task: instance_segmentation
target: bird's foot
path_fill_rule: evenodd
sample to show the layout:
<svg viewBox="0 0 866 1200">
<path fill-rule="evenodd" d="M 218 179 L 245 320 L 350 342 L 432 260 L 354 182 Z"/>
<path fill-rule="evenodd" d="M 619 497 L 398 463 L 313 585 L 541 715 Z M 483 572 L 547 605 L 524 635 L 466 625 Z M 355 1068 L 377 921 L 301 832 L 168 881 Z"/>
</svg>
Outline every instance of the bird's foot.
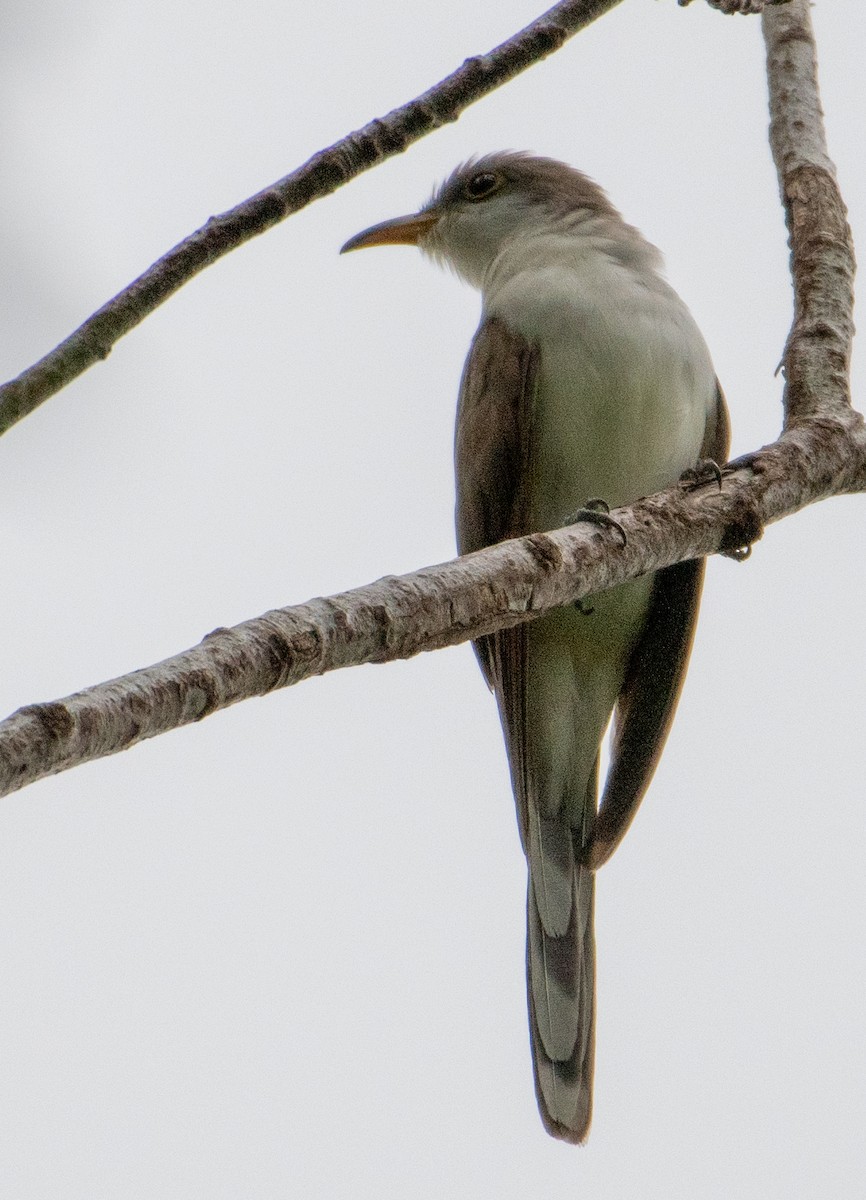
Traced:
<svg viewBox="0 0 866 1200">
<path fill-rule="evenodd" d="M 727 475 L 732 474 L 741 469 L 749 469 L 758 474 L 762 473 L 763 469 L 761 462 L 763 451 L 759 450 L 741 455 L 725 464 L 722 470 L 723 475 Z"/>
<path fill-rule="evenodd" d="M 736 542 L 727 545 L 719 551 L 725 556 L 737 562 L 745 562 L 752 554 L 752 542 L 760 538 L 762 530 L 758 519 L 755 523 L 751 528 L 744 530 L 746 535 L 740 545 Z M 732 475 L 741 470 L 751 470 L 755 475 L 760 475 L 765 469 L 762 462 L 763 450 L 756 450 L 742 455 L 726 463 L 722 469 L 722 475 L 726 477 Z"/>
<path fill-rule="evenodd" d="M 623 547 L 627 545 L 627 536 L 624 528 L 617 520 L 610 515 L 610 509 L 608 503 L 600 498 L 589 498 L 580 509 L 564 519 L 563 527 L 581 522 L 587 522 L 601 527 L 615 529 L 621 538 Z M 590 616 L 595 612 L 594 607 L 584 599 L 579 599 L 573 603 L 575 608 L 582 616 Z"/>
<path fill-rule="evenodd" d="M 598 498 L 591 498 L 586 500 L 585 504 L 574 513 L 565 518 L 562 525 L 566 526 L 582 522 L 588 522 L 601 527 L 616 529 L 624 547 L 629 542 L 623 525 L 610 515 L 610 508 L 605 500 Z"/>
<path fill-rule="evenodd" d="M 723 476 L 723 469 L 712 459 L 703 459 L 698 461 L 695 467 L 686 469 L 679 477 L 679 483 L 686 490 L 692 490 L 711 482 L 716 482 L 721 491 Z"/>
</svg>

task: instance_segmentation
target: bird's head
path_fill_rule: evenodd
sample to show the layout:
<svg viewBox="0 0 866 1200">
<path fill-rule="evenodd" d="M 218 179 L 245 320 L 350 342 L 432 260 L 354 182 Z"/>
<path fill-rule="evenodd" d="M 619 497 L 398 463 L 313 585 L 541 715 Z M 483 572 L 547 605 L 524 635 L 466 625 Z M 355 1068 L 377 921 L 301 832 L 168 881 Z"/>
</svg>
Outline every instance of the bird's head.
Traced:
<svg viewBox="0 0 866 1200">
<path fill-rule="evenodd" d="M 585 175 L 561 162 L 517 152 L 501 152 L 480 157 L 458 167 L 417 213 L 382 222 L 348 239 L 340 253 L 371 246 L 386 244 L 411 244 L 452 268 L 474 286 L 480 286 L 489 267 L 508 243 L 523 235 L 528 236 L 559 227 L 572 228 L 584 220 L 599 217 L 621 220 L 603 191 Z"/>
</svg>

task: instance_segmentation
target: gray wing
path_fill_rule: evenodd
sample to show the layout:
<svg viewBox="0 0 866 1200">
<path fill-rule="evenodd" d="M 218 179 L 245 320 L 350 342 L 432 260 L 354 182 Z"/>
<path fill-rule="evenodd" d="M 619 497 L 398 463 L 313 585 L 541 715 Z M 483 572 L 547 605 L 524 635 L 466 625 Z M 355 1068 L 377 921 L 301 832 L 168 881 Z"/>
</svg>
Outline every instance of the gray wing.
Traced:
<svg viewBox="0 0 866 1200">
<path fill-rule="evenodd" d="M 675 565 L 656 574 L 643 634 L 632 655 L 625 683 L 616 706 L 611 752 L 611 763 L 587 856 L 587 864 L 596 870 L 612 855 L 626 833 L 649 784 L 664 745 L 684 681 L 694 635 L 704 575 L 704 559 Z M 729 421 L 724 397 L 717 380 L 716 404 L 710 414 L 700 456 L 722 464 L 727 460 L 729 445 Z"/>
<path fill-rule="evenodd" d="M 484 318 L 472 342 L 461 381 L 455 434 L 456 526 L 459 553 L 465 554 L 527 532 L 523 488 L 530 443 L 531 409 L 538 363 L 538 350 L 495 318 Z M 493 637 L 486 637 L 473 643 L 489 686 L 496 686 L 492 671 Z"/>
<path fill-rule="evenodd" d="M 589 1128 L 594 1060 L 595 954 L 593 922 L 594 876 L 580 861 L 596 805 L 596 771 L 580 797 L 564 807 L 576 814 L 576 828 L 565 815 L 545 816 L 539 796 L 544 793 L 544 766 L 537 746 L 527 745 L 526 676 L 530 640 L 525 625 L 480 639 L 474 645 L 487 681 L 496 693 L 507 748 L 522 840 L 529 868 L 527 903 L 527 988 L 536 1093 L 543 1122 L 551 1134 L 569 1141 L 582 1142 Z M 461 385 L 456 434 L 457 526 L 459 547 L 462 554 L 528 531 L 526 484 L 532 441 L 533 406 L 539 365 L 539 351 L 495 318 L 484 319 L 471 346 Z M 558 880 L 557 904 L 539 903 L 539 894 L 549 897 L 550 880 Z"/>
<path fill-rule="evenodd" d="M 483 318 L 469 350 L 460 387 L 455 436 L 456 522 L 458 549 L 461 555 L 529 532 L 525 483 L 531 445 L 532 410 L 539 362 L 539 351 L 497 318 Z M 519 626 L 472 642 L 488 685 L 496 692 L 510 763 L 524 849 L 528 838 L 525 777 L 525 738 L 523 703 L 526 646 L 525 627 Z"/>
</svg>

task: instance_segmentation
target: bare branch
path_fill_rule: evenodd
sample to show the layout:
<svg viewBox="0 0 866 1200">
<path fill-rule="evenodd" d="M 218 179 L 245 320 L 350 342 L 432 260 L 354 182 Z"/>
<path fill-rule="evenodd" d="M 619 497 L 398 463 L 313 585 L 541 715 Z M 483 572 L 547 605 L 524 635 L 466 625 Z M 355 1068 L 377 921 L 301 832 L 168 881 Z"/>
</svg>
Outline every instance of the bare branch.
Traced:
<svg viewBox="0 0 866 1200">
<path fill-rule="evenodd" d="M 570 37 L 617 4 L 621 0 L 562 0 L 505 42 L 484 55 L 468 58 L 461 67 L 425 93 L 314 155 L 304 165 L 231 210 L 213 218 L 163 256 L 43 358 L 0 388 L 0 435 L 110 352 L 114 344 L 199 272 L 229 252 L 387 158 L 401 152 L 429 132 L 456 119 L 470 105 L 563 46 Z"/>
<path fill-rule="evenodd" d="M 788 484 L 796 490 L 798 479 L 815 481 L 831 442 L 838 449 L 850 443 L 850 452 L 856 458 L 863 434 L 863 417 L 851 407 L 849 371 L 854 328 L 853 317 L 855 260 L 852 239 L 833 164 L 828 154 L 817 80 L 817 60 L 808 0 L 786 0 L 785 4 L 766 9 L 761 18 L 766 47 L 770 116 L 770 141 L 788 228 L 795 304 L 794 317 L 784 352 L 784 432 L 775 446 L 741 458 L 757 471 L 792 471 Z M 786 460 L 778 455 L 783 448 L 792 454 Z M 806 452 L 803 434 L 812 448 Z"/>
<path fill-rule="evenodd" d="M 156 665 L 54 702 L 27 706 L 0 724 L 0 796 L 82 762 L 124 750 L 137 742 L 200 719 L 217 710 L 341 667 L 406 658 L 529 620 L 545 612 L 657 568 L 720 551 L 729 553 L 759 538 L 763 526 L 823 496 L 866 489 L 866 433 L 859 427 L 842 437 L 815 420 L 763 452 L 758 473 L 746 467 L 727 476 L 720 491 L 713 482 L 692 493 L 676 487 L 613 513 L 628 537 L 624 547 L 617 535 L 584 525 L 510 541 L 447 563 L 296 607 L 273 611 L 230 629 L 214 630 L 199 646 Z"/>
<path fill-rule="evenodd" d="M 836 180 L 835 169 L 827 151 L 817 80 L 817 62 L 807 0 L 795 0 L 784 7 L 769 10 L 762 16 L 770 94 L 770 142 L 779 179 L 791 246 L 791 268 L 795 293 L 795 317 L 785 350 L 785 426 L 819 415 L 850 422 L 849 367 L 854 330 L 853 315 L 854 250 L 844 204 Z"/>
</svg>

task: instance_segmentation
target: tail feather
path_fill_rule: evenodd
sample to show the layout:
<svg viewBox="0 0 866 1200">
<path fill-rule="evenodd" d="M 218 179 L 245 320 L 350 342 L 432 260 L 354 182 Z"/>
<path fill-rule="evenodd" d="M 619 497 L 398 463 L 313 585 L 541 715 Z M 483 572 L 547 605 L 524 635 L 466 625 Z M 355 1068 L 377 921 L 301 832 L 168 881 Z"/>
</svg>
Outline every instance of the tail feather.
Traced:
<svg viewBox="0 0 866 1200">
<path fill-rule="evenodd" d="M 574 952 L 573 936 L 574 904 L 572 898 L 572 919 L 562 936 L 552 936 L 547 933 L 537 907 L 535 888 L 530 884 L 527 894 L 527 937 L 528 985 L 534 1014 L 533 1033 L 538 1035 L 542 1052 L 552 1061 L 566 1061 L 573 1055 L 578 1037 L 578 1022 L 575 1017 L 580 995 L 580 956 Z"/>
<path fill-rule="evenodd" d="M 550 937 L 543 931 L 534 902 L 532 884 L 528 891 L 527 986 L 536 1094 L 544 1125 L 553 1136 L 572 1142 L 584 1142 L 591 1122 L 595 1035 L 595 948 L 593 923 L 594 877 L 588 869 L 576 866 L 573 920 L 563 938 Z"/>
<path fill-rule="evenodd" d="M 594 818 L 597 789 L 597 761 L 585 791 L 577 829 L 566 819 L 539 818 L 530 807 L 528 854 L 529 877 L 527 895 L 527 985 L 536 1093 L 544 1125 L 553 1136 L 572 1142 L 584 1142 L 591 1122 L 595 1035 L 594 873 L 582 864 L 582 852 Z M 567 909 L 561 900 L 563 890 L 567 896 Z"/>
<path fill-rule="evenodd" d="M 533 803 L 529 809 L 529 835 L 527 853 L 534 900 L 543 927 L 547 934 L 560 939 L 565 935 L 573 918 L 575 857 L 573 832 L 567 823 L 558 817 L 551 818 L 540 815 Z"/>
</svg>

